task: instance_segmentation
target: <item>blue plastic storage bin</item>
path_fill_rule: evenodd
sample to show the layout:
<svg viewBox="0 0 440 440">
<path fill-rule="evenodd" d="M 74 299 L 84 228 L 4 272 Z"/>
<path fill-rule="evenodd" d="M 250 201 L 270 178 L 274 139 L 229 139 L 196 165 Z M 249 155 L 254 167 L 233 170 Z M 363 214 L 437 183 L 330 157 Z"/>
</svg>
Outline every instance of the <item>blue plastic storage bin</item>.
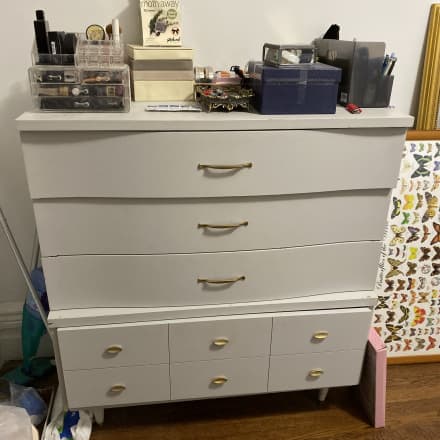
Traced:
<svg viewBox="0 0 440 440">
<path fill-rule="evenodd" d="M 255 94 L 253 105 L 261 114 L 334 114 L 336 110 L 339 84 L 341 80 L 341 69 L 320 63 L 294 65 L 283 68 L 278 68 L 250 62 L 249 69 L 251 86 Z"/>
</svg>

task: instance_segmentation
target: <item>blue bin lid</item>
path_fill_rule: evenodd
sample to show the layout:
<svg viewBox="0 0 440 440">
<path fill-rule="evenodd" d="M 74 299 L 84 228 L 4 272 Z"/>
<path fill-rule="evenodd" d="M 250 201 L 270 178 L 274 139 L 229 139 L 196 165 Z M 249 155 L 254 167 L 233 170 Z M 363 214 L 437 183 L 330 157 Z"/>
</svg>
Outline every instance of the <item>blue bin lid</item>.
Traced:
<svg viewBox="0 0 440 440">
<path fill-rule="evenodd" d="M 341 82 L 342 69 L 321 63 L 313 63 L 311 64 L 299 64 L 281 68 L 266 66 L 262 64 L 256 64 L 254 72 L 252 76 L 263 81 L 290 81 L 294 82 L 309 81 L 328 81 Z"/>
</svg>

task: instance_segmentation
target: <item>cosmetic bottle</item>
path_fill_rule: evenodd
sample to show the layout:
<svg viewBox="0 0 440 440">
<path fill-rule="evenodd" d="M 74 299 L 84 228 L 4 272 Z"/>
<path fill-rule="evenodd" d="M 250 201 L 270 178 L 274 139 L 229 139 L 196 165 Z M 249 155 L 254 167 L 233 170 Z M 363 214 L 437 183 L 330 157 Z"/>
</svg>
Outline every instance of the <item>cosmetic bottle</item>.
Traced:
<svg viewBox="0 0 440 440">
<path fill-rule="evenodd" d="M 39 54 L 46 54 L 50 53 L 48 39 L 48 25 L 45 20 L 44 11 L 40 10 L 36 10 L 36 20 L 34 21 L 35 37 L 36 44 L 37 48 Z"/>
</svg>

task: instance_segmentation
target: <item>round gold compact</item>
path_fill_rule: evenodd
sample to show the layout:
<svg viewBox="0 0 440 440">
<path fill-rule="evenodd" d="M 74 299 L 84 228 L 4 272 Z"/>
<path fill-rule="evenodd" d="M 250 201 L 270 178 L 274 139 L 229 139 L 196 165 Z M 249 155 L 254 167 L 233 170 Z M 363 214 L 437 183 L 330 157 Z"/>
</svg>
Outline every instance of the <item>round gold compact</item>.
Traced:
<svg viewBox="0 0 440 440">
<path fill-rule="evenodd" d="M 86 30 L 86 36 L 88 40 L 105 40 L 105 31 L 103 27 L 99 25 L 95 24 L 91 24 Z"/>
</svg>

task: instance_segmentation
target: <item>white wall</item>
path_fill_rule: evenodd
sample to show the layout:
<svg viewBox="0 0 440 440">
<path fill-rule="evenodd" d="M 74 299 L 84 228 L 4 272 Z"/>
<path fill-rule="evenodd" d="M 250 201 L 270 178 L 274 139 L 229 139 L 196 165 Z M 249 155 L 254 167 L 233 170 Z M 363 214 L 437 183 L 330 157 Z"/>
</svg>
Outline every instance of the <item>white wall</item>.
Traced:
<svg viewBox="0 0 440 440">
<path fill-rule="evenodd" d="M 196 50 L 196 64 L 225 68 L 233 64 L 244 64 L 247 60 L 259 58 L 263 42 L 285 43 L 308 42 L 320 35 L 333 23 L 341 24 L 341 38 L 377 41 L 385 41 L 389 50 L 396 52 L 398 59 L 392 104 L 404 111 L 414 113 L 417 103 L 419 67 L 427 25 L 431 0 L 371 0 L 367 1 L 345 0 L 223 0 L 217 1 L 181 0 L 183 10 L 184 44 Z M 0 90 L 0 201 L 27 261 L 31 260 L 34 229 L 32 212 L 26 185 L 23 163 L 17 134 L 14 127 L 14 118 L 30 107 L 26 71 L 29 66 L 33 31 L 34 9 L 45 9 L 52 30 L 83 31 L 88 24 L 95 23 L 107 24 L 115 16 L 119 16 L 126 42 L 140 42 L 139 0 L 77 0 L 73 1 L 41 0 L 37 2 L 3 2 L 0 35 L 3 47 Z M 19 304 L 22 300 L 25 289 L 3 237 L 0 235 L 0 301 Z"/>
</svg>

